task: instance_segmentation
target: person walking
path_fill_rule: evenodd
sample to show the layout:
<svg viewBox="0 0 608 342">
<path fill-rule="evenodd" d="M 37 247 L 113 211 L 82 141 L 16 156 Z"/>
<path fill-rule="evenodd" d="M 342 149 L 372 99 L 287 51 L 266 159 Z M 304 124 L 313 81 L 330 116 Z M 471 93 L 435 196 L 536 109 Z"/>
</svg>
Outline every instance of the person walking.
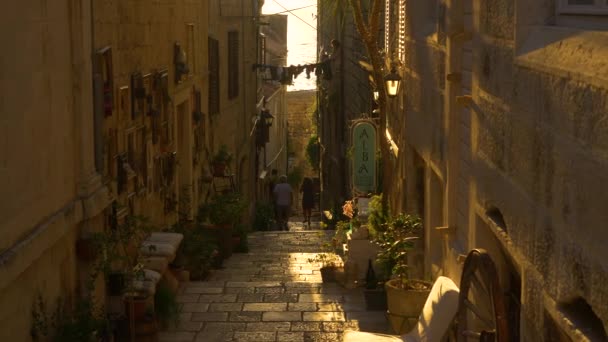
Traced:
<svg viewBox="0 0 608 342">
<path fill-rule="evenodd" d="M 273 192 L 274 193 L 276 210 L 277 212 L 277 221 L 280 230 L 288 230 L 288 226 L 287 224 L 289 216 L 290 207 L 293 201 L 293 191 L 289 183 L 287 183 L 287 177 L 283 175 L 279 177 L 279 183 L 275 185 Z"/>
<path fill-rule="evenodd" d="M 302 205 L 304 218 L 303 223 L 308 223 L 309 229 L 311 224 L 310 220 L 312 211 L 312 209 L 314 206 L 314 188 L 312 179 L 308 177 L 304 178 L 300 191 L 302 194 Z"/>
</svg>

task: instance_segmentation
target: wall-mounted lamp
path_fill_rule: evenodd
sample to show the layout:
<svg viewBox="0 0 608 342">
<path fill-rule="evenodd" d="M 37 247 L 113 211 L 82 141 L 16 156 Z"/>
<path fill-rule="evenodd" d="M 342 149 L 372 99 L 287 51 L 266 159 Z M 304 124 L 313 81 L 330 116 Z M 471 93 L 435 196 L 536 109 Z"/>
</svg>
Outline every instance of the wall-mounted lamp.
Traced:
<svg viewBox="0 0 608 342">
<path fill-rule="evenodd" d="M 393 67 L 390 74 L 387 74 L 384 78 L 385 83 L 387 92 L 387 95 L 392 98 L 397 96 L 398 92 L 399 92 L 402 79 L 397 73 L 395 68 Z"/>
<path fill-rule="evenodd" d="M 261 119 L 263 120 L 267 127 L 273 126 L 272 125 L 274 117 L 274 116 L 270 114 L 271 113 L 267 110 L 263 110 L 261 113 Z"/>
<path fill-rule="evenodd" d="M 374 101 L 377 102 L 379 98 L 379 92 L 378 90 L 374 90 L 373 95 Z"/>
</svg>

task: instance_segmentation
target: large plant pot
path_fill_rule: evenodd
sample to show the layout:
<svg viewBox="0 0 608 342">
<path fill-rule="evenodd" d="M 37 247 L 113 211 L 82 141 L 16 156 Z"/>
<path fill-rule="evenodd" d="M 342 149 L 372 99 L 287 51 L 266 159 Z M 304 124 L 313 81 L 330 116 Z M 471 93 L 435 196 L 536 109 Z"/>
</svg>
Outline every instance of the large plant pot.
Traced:
<svg viewBox="0 0 608 342">
<path fill-rule="evenodd" d="M 322 280 L 323 283 L 327 283 L 336 282 L 338 277 L 339 269 L 338 267 L 334 266 L 326 266 L 328 267 L 323 267 L 320 269 Z"/>
<path fill-rule="evenodd" d="M 90 238 L 79 238 L 76 243 L 76 252 L 79 259 L 83 261 L 90 262 L 96 259 L 98 254 L 98 247 L 94 240 Z"/>
<path fill-rule="evenodd" d="M 232 239 L 233 252 L 237 252 L 238 254 L 240 244 L 241 242 L 241 237 L 237 235 L 235 237 L 233 234 Z"/>
<path fill-rule="evenodd" d="M 364 290 L 364 295 L 366 306 L 366 310 L 371 311 L 383 311 L 387 310 L 387 298 L 386 291 L 381 288 L 379 289 L 368 289 Z"/>
<path fill-rule="evenodd" d="M 108 293 L 113 296 L 118 296 L 122 294 L 124 290 L 126 285 L 125 274 L 117 272 L 118 273 L 109 273 L 107 276 L 107 283 Z"/>
<path fill-rule="evenodd" d="M 425 288 L 424 290 L 412 289 L 403 289 L 399 287 L 400 279 L 393 279 L 385 283 L 385 287 L 387 298 L 388 315 L 391 326 L 395 333 L 401 335 L 406 333 L 414 327 L 427 299 L 432 284 L 426 281 L 410 280 L 410 282 Z"/>
<path fill-rule="evenodd" d="M 234 247 L 233 246 L 233 241 L 232 236 L 233 230 L 233 226 L 229 224 L 223 224 L 217 226 L 218 232 L 217 230 L 218 236 L 218 244 L 220 256 L 224 259 L 228 258 L 232 255 Z"/>
<path fill-rule="evenodd" d="M 141 296 L 136 296 L 129 295 L 124 297 L 125 312 L 128 318 L 137 321 L 143 321 L 146 314 L 147 297 Z"/>
<path fill-rule="evenodd" d="M 210 234 L 210 236 L 214 237 L 217 242 L 219 255 L 220 259 L 227 259 L 232 255 L 233 251 L 233 241 L 232 237 L 233 233 L 233 226 L 230 224 L 216 224 L 214 225 L 208 225 L 204 226 Z"/>
</svg>

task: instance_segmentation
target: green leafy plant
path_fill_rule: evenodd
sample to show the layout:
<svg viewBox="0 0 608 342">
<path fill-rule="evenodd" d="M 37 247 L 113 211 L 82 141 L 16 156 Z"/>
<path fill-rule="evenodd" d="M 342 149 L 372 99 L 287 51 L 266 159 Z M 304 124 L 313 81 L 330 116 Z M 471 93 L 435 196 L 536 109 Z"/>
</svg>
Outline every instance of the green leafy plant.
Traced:
<svg viewBox="0 0 608 342">
<path fill-rule="evenodd" d="M 312 258 L 308 258 L 307 261 L 312 264 L 320 264 L 321 268 L 334 267 L 338 266 L 341 262 L 340 258 L 336 255 L 332 253 L 318 253 Z"/>
<path fill-rule="evenodd" d="M 46 311 L 46 304 L 41 295 L 39 294 L 32 309 L 32 326 L 30 332 L 33 341 L 77 342 L 98 341 L 109 334 L 110 329 L 109 320 L 102 314 L 102 310 L 96 309 L 90 296 L 78 299 L 72 309 L 68 304 L 68 301 L 58 298 L 54 312 L 50 316 Z"/>
<path fill-rule="evenodd" d="M 204 279 L 211 268 L 218 251 L 218 246 L 214 238 L 206 234 L 204 229 L 197 225 L 193 227 L 182 222 L 178 222 L 170 228 L 172 232 L 180 233 L 184 235 L 181 245 L 177 252 L 176 259 L 178 263 L 189 271 L 192 279 Z"/>
<path fill-rule="evenodd" d="M 309 138 L 306 149 L 306 157 L 309 164 L 314 171 L 319 171 L 320 151 L 320 147 L 318 137 L 317 135 L 314 135 Z"/>
<path fill-rule="evenodd" d="M 332 240 L 334 245 L 335 250 L 340 250 L 340 245 L 346 242 L 348 233 L 351 229 L 351 226 L 349 221 L 341 221 L 337 222 L 334 236 Z"/>
<path fill-rule="evenodd" d="M 235 227 L 235 233 L 234 235 L 240 237 L 239 242 L 237 246 L 235 246 L 235 252 L 240 253 L 246 253 L 249 251 L 248 240 L 248 229 L 246 225 L 242 224 L 237 224 Z"/>
<path fill-rule="evenodd" d="M 265 231 L 270 229 L 274 221 L 274 209 L 271 204 L 265 203 L 258 203 L 256 207 L 255 216 L 253 224 L 253 228 L 258 231 Z"/>
<path fill-rule="evenodd" d="M 227 193 L 218 195 L 212 198 L 212 200 L 201 208 L 200 214 L 208 218 L 210 223 L 218 225 L 235 224 L 240 222 L 242 214 L 246 208 L 247 204 L 238 193 Z"/>
<path fill-rule="evenodd" d="M 399 285 L 403 288 L 408 288 L 408 276 L 407 253 L 414 248 L 414 241 L 419 238 L 423 228 L 421 219 L 417 215 L 399 214 L 388 222 L 385 230 L 379 233 L 374 241 L 381 248 L 377 258 L 378 263 L 384 266 L 386 273 L 391 275 L 392 277 L 400 279 Z"/>
<path fill-rule="evenodd" d="M 179 319 L 180 307 L 177 301 L 176 296 L 170 288 L 165 285 L 160 285 L 155 294 L 154 301 L 154 308 L 156 316 L 159 320 L 163 326 L 168 327 L 171 323 L 173 326 L 177 326 Z"/>
<path fill-rule="evenodd" d="M 233 156 L 232 154 L 228 152 L 228 148 L 226 144 L 222 144 L 219 148 L 216 154 L 212 157 L 212 161 L 213 163 L 217 163 L 230 164 L 232 160 Z"/>
<path fill-rule="evenodd" d="M 92 282 L 97 278 L 98 274 L 102 273 L 107 276 L 113 273 L 120 273 L 124 274 L 127 281 L 143 277 L 143 269 L 139 261 L 140 254 L 138 248 L 153 229 L 146 217 L 132 216 L 126 216 L 123 223 L 115 229 L 107 229 L 102 232 L 93 234 L 93 238 L 100 252 L 98 258 L 94 264 L 94 270 L 90 276 Z M 155 248 L 153 245 L 149 248 Z"/>
<path fill-rule="evenodd" d="M 382 202 L 382 194 L 372 196 L 368 206 L 369 210 L 368 217 L 368 228 L 372 239 L 385 230 L 390 217 L 388 211 L 383 209 Z"/>
</svg>

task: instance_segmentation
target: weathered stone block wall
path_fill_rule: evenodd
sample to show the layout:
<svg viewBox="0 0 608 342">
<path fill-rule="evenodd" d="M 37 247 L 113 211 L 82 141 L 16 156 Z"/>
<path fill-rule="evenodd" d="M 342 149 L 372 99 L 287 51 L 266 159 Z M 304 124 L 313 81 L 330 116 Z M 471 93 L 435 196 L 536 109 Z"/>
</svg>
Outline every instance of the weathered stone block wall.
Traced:
<svg viewBox="0 0 608 342">
<path fill-rule="evenodd" d="M 75 303 L 74 291 L 77 280 L 75 253 L 74 249 L 76 236 L 73 225 L 70 234 L 65 235 L 43 254 L 13 281 L 12 285 L 2 289 L 0 299 L 2 306 L 0 310 L 0 341 L 31 341 L 30 333 L 32 325 L 32 310 L 40 294 L 46 305 L 46 312 L 48 319 L 52 315 L 59 299 L 66 300 L 70 303 Z"/>
<path fill-rule="evenodd" d="M 480 24 L 475 66 L 475 74 L 478 86 L 474 91 L 476 129 L 473 133 L 476 149 L 477 202 L 481 208 L 498 207 L 504 216 L 509 237 L 513 242 L 515 258 L 520 268 L 522 279 L 522 309 L 523 335 L 526 340 L 541 340 L 546 317 L 544 295 L 559 303 L 580 297 L 587 301 L 608 328 L 607 290 L 604 285 L 608 273 L 601 263 L 608 256 L 602 242 L 608 240 L 608 233 L 601 229 L 608 216 L 602 208 L 608 199 L 607 150 L 608 125 L 604 124 L 607 116 L 607 89 L 566 75 L 558 71 L 564 66 L 547 64 L 523 65 L 515 50 L 513 36 L 515 19 L 512 1 L 488 1 L 480 5 Z M 563 50 L 563 54 L 576 53 L 572 50 Z M 575 74 L 581 70 L 568 70 Z"/>
<path fill-rule="evenodd" d="M 0 35 L 7 51 L 0 63 L 3 75 L 0 81 L 1 96 L 0 103 L 0 186 L 4 195 L 0 203 L 0 251 L 10 247 L 45 217 L 58 210 L 76 197 L 76 181 L 79 171 L 78 147 L 75 143 L 79 137 L 76 118 L 83 113 L 74 113 L 72 103 L 72 89 L 73 75 L 71 62 L 70 21 L 67 0 L 51 5 L 40 3 L 13 5 L 17 12 L 3 11 L 0 17 L 7 28 Z"/>
<path fill-rule="evenodd" d="M 103 200 L 96 201 L 92 158 L 88 159 L 87 153 L 92 154 L 92 130 L 83 129 L 92 115 L 90 104 L 90 81 L 87 77 L 91 60 L 82 60 L 83 55 L 90 57 L 81 47 L 89 40 L 79 35 L 77 30 L 86 25 L 86 4 L 59 1 L 51 3 L 39 2 L 13 3 L 0 14 L 0 20 L 10 28 L 0 33 L 5 50 L 0 66 L 2 73 L 0 80 L 0 183 L 3 197 L 0 201 L 0 331 L 0 341 L 29 341 L 32 318 L 32 306 L 39 293 L 53 309 L 57 297 L 68 298 L 77 284 L 74 247 L 79 225 L 84 219 L 95 215 L 103 206 Z M 92 198 L 81 199 L 86 195 Z"/>
<path fill-rule="evenodd" d="M 127 85 L 132 93 L 131 75 L 135 73 L 148 74 L 166 70 L 168 74 L 168 92 L 171 98 L 169 103 L 157 105 L 158 109 L 164 111 L 170 125 L 171 145 L 167 148 L 154 143 L 148 143 L 152 150 L 147 156 L 156 159 L 164 153 L 175 151 L 182 160 L 175 173 L 174 189 L 165 189 L 164 193 L 175 193 L 177 200 L 186 193 L 190 205 L 195 209 L 207 188 L 199 181 L 203 171 L 199 165 L 206 157 L 197 149 L 196 156 L 185 153 L 192 150 L 196 135 L 203 141 L 202 146 L 208 146 L 208 115 L 203 115 L 200 130 L 193 123 L 187 139 L 182 138 L 183 133 L 179 131 L 182 122 L 192 123 L 192 113 L 195 105 L 192 93 L 195 89 L 201 93 L 201 112 L 207 113 L 207 82 L 203 82 L 207 71 L 207 6 L 199 2 L 182 0 L 175 2 L 162 2 L 150 4 L 137 1 L 119 2 L 110 1 L 94 2 L 93 16 L 94 24 L 94 49 L 100 49 L 109 45 L 112 49 L 113 80 L 117 105 L 112 115 L 104 119 L 104 139 L 111 139 L 110 130 L 117 134 L 117 153 L 123 153 L 128 151 L 127 135 L 130 129 L 145 126 L 146 141 L 152 141 L 152 130 L 162 131 L 153 125 L 153 121 L 145 112 L 133 120 L 129 112 L 122 112 L 118 107 L 120 99 L 118 89 Z M 146 189 L 147 195 L 137 197 L 135 206 L 137 214 L 147 216 L 160 227 L 170 225 L 176 218 L 175 211 L 165 212 L 165 196 L 150 189 Z M 178 85 L 174 81 L 174 43 L 178 43 L 185 52 L 191 72 Z M 157 173 L 159 165 L 154 163 L 153 169 L 148 168 L 148 172 Z M 192 167 L 194 171 L 183 173 L 178 169 Z M 122 205 L 127 205 L 128 201 L 123 195 L 119 197 Z M 184 159 L 188 157 L 197 160 L 198 165 Z M 192 25 L 193 37 L 189 37 L 188 26 Z M 185 183 L 191 189 L 185 192 Z M 179 179 L 180 174 L 188 179 Z M 147 149 L 143 145 L 136 149 Z M 186 108 L 181 114 L 179 108 Z M 179 146 L 183 142 L 187 142 L 185 146 Z"/>
<path fill-rule="evenodd" d="M 457 215 L 459 224 L 469 222 L 465 227 L 455 225 L 456 232 L 448 237 L 450 255 L 444 257 L 445 274 L 458 278 L 461 266 L 456 261 L 457 255 L 480 245 L 494 246 L 487 238 L 488 209 L 499 209 L 505 221 L 506 235 L 493 228 L 490 236 L 498 236 L 505 253 L 514 260 L 516 271 L 521 278 L 522 340 L 539 341 L 545 339 L 544 327 L 549 326 L 545 309 L 549 302 L 561 303 L 577 297 L 583 298 L 608 329 L 608 295 L 604 285 L 608 273 L 602 263 L 608 255 L 603 245 L 608 236 L 603 227 L 608 215 L 603 208 L 608 198 L 608 92 L 605 67 L 597 62 L 606 56 L 606 36 L 600 32 L 576 31 L 560 28 L 534 36 L 534 25 L 555 25 L 555 5 L 548 1 L 528 2 L 511 0 L 467 1 L 460 10 L 464 13 L 448 13 L 463 20 L 465 33 L 471 30 L 472 40 L 453 44 L 451 52 L 432 42 L 432 18 L 426 16 L 424 7 L 407 7 L 404 85 L 403 121 L 395 120 L 398 139 L 406 146 L 395 165 L 400 184 L 395 189 L 408 188 L 406 204 L 401 198 L 401 189 L 392 193 L 394 205 L 410 208 L 418 195 L 413 184 L 416 175 L 409 154 L 417 151 L 434 171 L 442 172 L 444 159 L 458 158 L 461 174 L 449 178 L 457 183 L 458 199 L 468 200 L 467 207 Z M 460 95 L 472 95 L 473 102 L 469 109 L 453 108 L 444 95 L 445 65 L 457 57 L 461 68 Z M 444 103 L 448 103 L 447 112 L 456 112 L 460 122 L 457 155 L 442 154 L 449 132 L 444 131 Z M 432 195 L 427 187 L 425 196 Z M 467 60 L 472 56 L 472 66 Z"/>
</svg>

